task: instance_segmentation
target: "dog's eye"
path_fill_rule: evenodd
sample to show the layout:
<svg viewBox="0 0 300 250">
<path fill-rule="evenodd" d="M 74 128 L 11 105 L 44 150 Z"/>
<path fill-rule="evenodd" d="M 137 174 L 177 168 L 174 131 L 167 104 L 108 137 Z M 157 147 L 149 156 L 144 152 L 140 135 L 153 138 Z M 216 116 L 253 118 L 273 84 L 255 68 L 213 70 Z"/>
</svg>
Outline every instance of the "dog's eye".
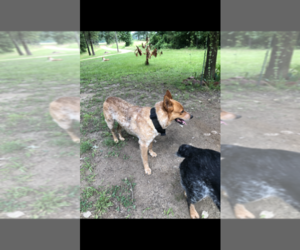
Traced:
<svg viewBox="0 0 300 250">
<path fill-rule="evenodd" d="M 182 110 L 181 114 L 184 113 L 184 110 Z"/>
</svg>

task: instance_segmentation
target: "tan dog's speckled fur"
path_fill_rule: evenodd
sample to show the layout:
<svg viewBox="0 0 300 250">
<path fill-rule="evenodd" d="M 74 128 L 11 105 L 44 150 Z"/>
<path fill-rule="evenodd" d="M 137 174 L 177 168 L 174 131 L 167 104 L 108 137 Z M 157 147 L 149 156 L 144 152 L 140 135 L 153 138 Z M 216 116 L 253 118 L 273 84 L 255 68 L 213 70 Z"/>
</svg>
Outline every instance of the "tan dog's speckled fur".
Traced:
<svg viewBox="0 0 300 250">
<path fill-rule="evenodd" d="M 68 133 L 74 142 L 79 143 L 80 143 L 80 138 L 79 138 L 75 135 L 71 126 L 73 120 L 80 122 L 80 98 L 78 97 L 61 97 L 50 103 L 49 108 L 50 114 L 55 122 Z"/>
<path fill-rule="evenodd" d="M 118 140 L 113 127 L 114 121 L 118 121 L 118 126 L 117 130 L 120 140 L 126 140 L 122 137 L 121 132 L 122 128 L 126 130 L 130 134 L 138 137 L 140 146 L 142 160 L 146 174 L 150 175 L 151 173 L 148 162 L 148 149 L 151 157 L 156 157 L 157 155 L 152 149 L 153 141 L 155 137 L 159 135 L 153 124 L 152 120 L 150 118 L 150 113 L 151 107 L 143 107 L 135 106 L 117 97 L 108 97 L 103 104 L 103 111 L 106 123 L 111 131 L 114 140 L 117 144 Z M 157 102 L 155 105 L 156 113 L 160 124 L 163 129 L 166 129 L 171 123 L 175 119 L 179 118 L 185 121 L 190 120 L 193 116 L 186 112 L 180 103 L 172 99 L 171 93 L 167 90 L 163 101 Z"/>
</svg>

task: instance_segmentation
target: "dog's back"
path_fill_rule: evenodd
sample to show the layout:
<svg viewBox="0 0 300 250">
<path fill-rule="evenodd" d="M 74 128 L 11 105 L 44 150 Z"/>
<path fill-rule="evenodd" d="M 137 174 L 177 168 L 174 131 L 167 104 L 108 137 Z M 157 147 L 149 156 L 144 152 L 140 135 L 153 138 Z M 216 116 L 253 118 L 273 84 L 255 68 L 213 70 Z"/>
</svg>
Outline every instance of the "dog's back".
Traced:
<svg viewBox="0 0 300 250">
<path fill-rule="evenodd" d="M 292 205 L 300 211 L 300 187 L 299 183 L 300 177 L 300 153 L 282 150 L 272 149 L 263 149 L 251 148 L 229 145 L 221 145 L 222 159 L 222 188 L 224 189 L 228 196 L 230 203 L 233 207 L 237 204 L 246 203 L 271 196 L 278 196 L 288 203 Z"/>
<path fill-rule="evenodd" d="M 180 170 L 182 185 L 190 198 L 192 203 L 196 203 L 206 196 L 211 196 L 217 207 L 220 209 L 220 153 L 216 151 L 208 149 L 202 149 L 193 147 L 189 145 L 181 145 L 177 153 L 178 156 L 185 158 L 180 165 Z"/>
<path fill-rule="evenodd" d="M 54 116 L 54 117 L 59 116 L 61 116 L 67 119 L 80 121 L 80 98 L 78 97 L 61 97 L 50 103 L 49 107 L 50 109 L 50 114 Z"/>
<path fill-rule="evenodd" d="M 131 104 L 120 98 L 116 97 L 108 97 L 103 104 L 104 115 L 110 116 L 115 120 L 118 122 L 120 121 L 118 120 L 126 119 L 126 115 L 130 108 L 135 106 Z"/>
</svg>

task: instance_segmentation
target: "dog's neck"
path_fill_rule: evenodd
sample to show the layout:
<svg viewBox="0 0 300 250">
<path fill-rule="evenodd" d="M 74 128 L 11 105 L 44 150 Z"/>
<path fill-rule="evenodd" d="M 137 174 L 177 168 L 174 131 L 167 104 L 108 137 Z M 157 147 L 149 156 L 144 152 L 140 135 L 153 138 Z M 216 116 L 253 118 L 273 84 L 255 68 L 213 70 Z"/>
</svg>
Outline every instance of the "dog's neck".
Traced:
<svg viewBox="0 0 300 250">
<path fill-rule="evenodd" d="M 168 112 L 164 109 L 163 105 L 163 101 L 156 103 L 155 106 L 157 117 L 160 124 L 163 129 L 166 129 L 171 123 L 170 119 L 169 121 Z"/>
</svg>

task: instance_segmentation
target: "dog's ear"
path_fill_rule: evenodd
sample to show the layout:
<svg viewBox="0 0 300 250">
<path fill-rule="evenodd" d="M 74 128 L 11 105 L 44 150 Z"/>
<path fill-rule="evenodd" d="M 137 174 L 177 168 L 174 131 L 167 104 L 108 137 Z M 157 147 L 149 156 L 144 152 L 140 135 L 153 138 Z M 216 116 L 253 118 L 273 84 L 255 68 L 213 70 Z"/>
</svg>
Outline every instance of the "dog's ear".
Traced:
<svg viewBox="0 0 300 250">
<path fill-rule="evenodd" d="M 173 99 L 171 94 L 169 90 L 167 90 L 165 96 L 167 96 L 171 99 Z"/>
<path fill-rule="evenodd" d="M 173 104 L 170 98 L 166 95 L 164 97 L 163 106 L 165 110 L 169 113 L 173 111 L 174 109 Z"/>
</svg>

